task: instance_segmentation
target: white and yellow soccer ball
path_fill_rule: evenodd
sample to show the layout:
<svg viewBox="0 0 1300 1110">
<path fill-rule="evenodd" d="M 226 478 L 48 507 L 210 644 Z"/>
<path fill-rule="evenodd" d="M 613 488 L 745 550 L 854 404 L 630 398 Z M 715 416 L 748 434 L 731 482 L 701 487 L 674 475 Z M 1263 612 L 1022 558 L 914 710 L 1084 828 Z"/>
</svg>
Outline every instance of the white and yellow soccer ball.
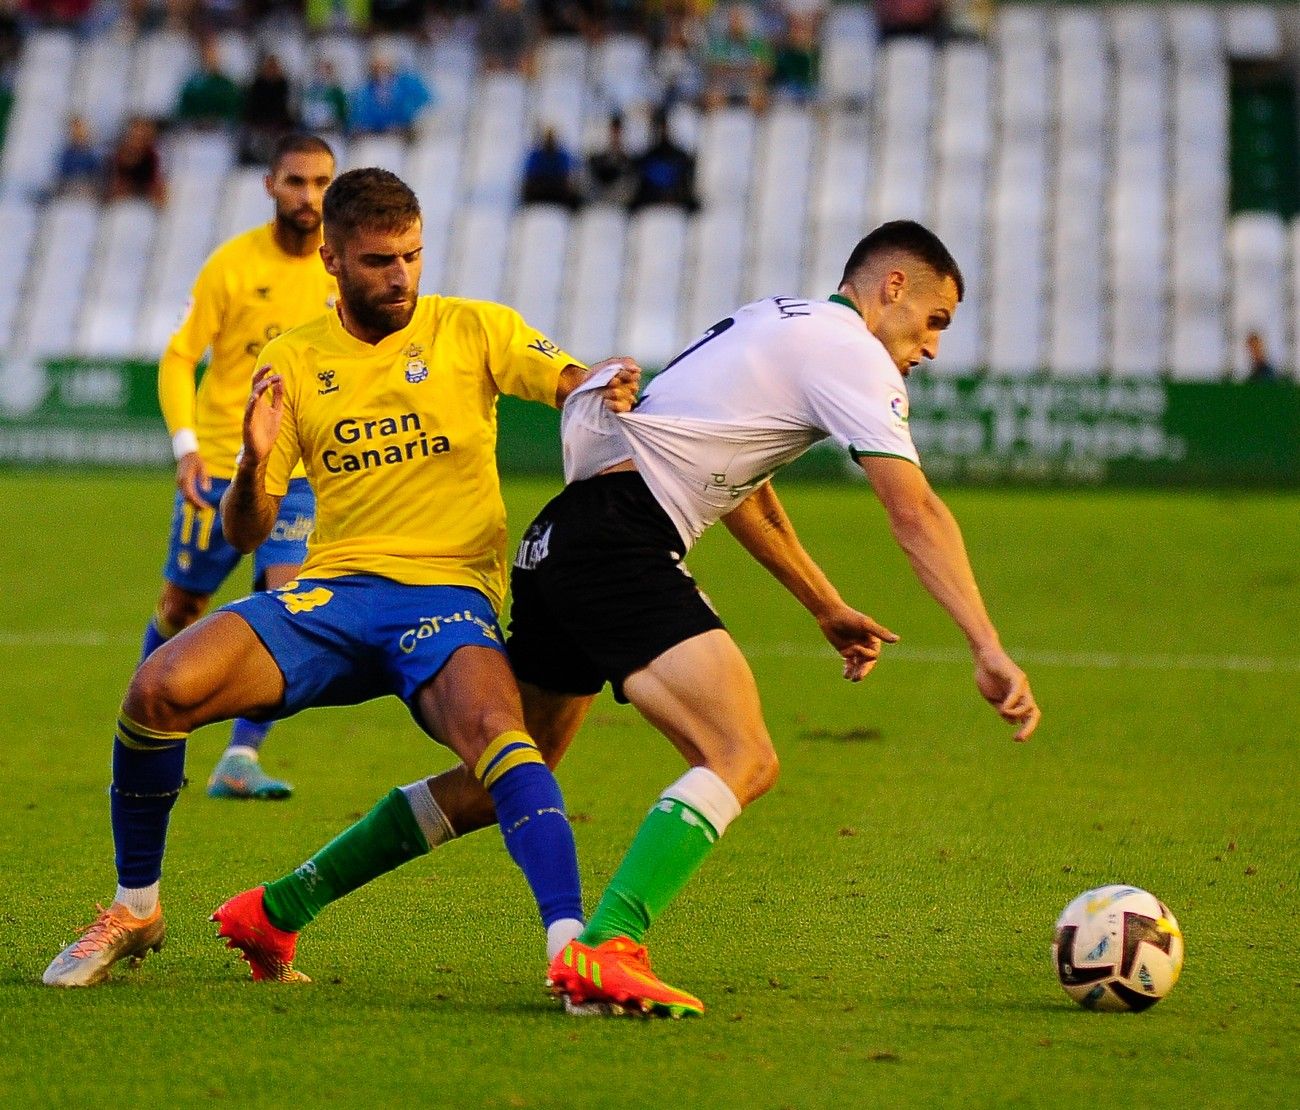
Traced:
<svg viewBox="0 0 1300 1110">
<path fill-rule="evenodd" d="M 1141 1011 L 1149 1008 L 1172 991 L 1183 967 L 1184 943 L 1178 923 L 1166 905 L 1150 893 L 1134 886 L 1111 885 L 1084 892 L 1068 904 L 1056 922 L 1053 957 L 1058 978 L 1065 992 L 1087 1009 L 1109 1011 Z"/>
</svg>

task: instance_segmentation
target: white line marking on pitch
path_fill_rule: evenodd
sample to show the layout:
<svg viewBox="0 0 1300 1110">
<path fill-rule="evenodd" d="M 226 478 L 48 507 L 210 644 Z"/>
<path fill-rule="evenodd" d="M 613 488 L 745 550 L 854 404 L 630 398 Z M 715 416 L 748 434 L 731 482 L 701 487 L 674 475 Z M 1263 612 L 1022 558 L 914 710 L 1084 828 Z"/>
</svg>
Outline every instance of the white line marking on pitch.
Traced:
<svg viewBox="0 0 1300 1110">
<path fill-rule="evenodd" d="M 1010 655 L 1023 665 L 1089 670 L 1216 671 L 1260 673 L 1300 673 L 1300 658 L 1226 655 L 1128 654 L 1095 652 L 1033 651 L 1011 650 Z M 70 629 L 21 632 L 0 631 L 0 648 L 26 649 L 48 647 L 138 647 L 138 637 L 89 629 Z M 830 648 L 812 642 L 783 642 L 741 645 L 745 655 L 755 658 L 788 658 L 829 659 L 834 657 Z M 900 645 L 886 648 L 883 658 L 886 662 L 927 663 L 970 663 L 970 655 L 961 649 L 931 648 Z"/>
</svg>

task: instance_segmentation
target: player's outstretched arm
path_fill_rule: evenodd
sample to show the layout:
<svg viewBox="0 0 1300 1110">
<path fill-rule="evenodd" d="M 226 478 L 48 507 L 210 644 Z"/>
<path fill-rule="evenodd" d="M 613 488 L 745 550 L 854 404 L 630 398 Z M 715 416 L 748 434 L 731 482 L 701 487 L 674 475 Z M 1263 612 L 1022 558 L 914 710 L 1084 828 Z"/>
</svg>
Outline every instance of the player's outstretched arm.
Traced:
<svg viewBox="0 0 1300 1110">
<path fill-rule="evenodd" d="M 1026 741 L 1037 726 L 1040 714 L 1025 674 L 1004 651 L 996 630 L 986 611 L 958 526 L 950 511 L 930 486 L 922 471 L 911 462 L 897 457 L 862 457 L 860 463 L 887 513 L 894 536 L 924 587 L 944 607 L 966 636 L 975 661 L 975 680 L 981 693 L 1008 723 L 1018 726 L 1013 738 Z"/>
<path fill-rule="evenodd" d="M 243 421 L 243 446 L 234 477 L 221 502 L 222 528 L 227 541 L 238 550 L 246 554 L 252 552 L 269 536 L 277 517 L 281 497 L 267 493 L 265 486 L 267 464 L 276 440 L 283 414 L 284 387 L 282 378 L 266 365 L 255 374 Z"/>
<path fill-rule="evenodd" d="M 844 675 L 851 681 L 860 681 L 874 667 L 884 643 L 897 643 L 898 636 L 866 615 L 850 607 L 801 543 L 772 486 L 769 482 L 758 488 L 722 519 L 736 540 L 814 616 L 823 634 L 845 661 Z"/>
</svg>

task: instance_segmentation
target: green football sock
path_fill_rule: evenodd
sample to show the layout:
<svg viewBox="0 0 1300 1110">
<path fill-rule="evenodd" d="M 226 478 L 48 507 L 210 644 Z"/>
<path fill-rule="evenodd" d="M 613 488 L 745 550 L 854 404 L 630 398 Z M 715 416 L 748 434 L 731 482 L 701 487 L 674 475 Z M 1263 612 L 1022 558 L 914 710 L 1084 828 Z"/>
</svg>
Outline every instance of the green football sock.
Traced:
<svg viewBox="0 0 1300 1110">
<path fill-rule="evenodd" d="M 691 807 L 676 799 L 662 798 L 646 817 L 618 869 L 612 878 L 580 939 L 583 943 L 596 945 L 616 936 L 625 936 L 639 943 L 654 919 L 676 896 L 708 855 L 718 837 L 707 820 Z"/>
<path fill-rule="evenodd" d="M 343 832 L 290 874 L 265 886 L 264 905 L 269 920 L 275 927 L 288 931 L 298 931 L 313 920 L 327 905 L 383 874 L 430 851 L 429 843 L 420 827 L 402 790 L 396 787 L 375 805 L 367 815 Z"/>
</svg>

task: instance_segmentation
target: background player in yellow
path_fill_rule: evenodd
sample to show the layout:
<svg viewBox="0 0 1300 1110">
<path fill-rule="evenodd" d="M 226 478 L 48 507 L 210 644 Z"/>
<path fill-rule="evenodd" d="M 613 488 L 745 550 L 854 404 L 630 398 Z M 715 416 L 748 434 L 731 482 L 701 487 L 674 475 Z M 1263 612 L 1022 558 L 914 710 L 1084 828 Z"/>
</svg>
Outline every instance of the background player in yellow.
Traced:
<svg viewBox="0 0 1300 1110">
<path fill-rule="evenodd" d="M 328 143 L 310 134 L 289 134 L 276 143 L 265 182 L 274 204 L 274 220 L 235 236 L 214 251 L 198 275 L 186 315 L 159 363 L 159 394 L 177 462 L 177 489 L 162 594 L 145 634 L 142 658 L 204 614 L 210 599 L 243 556 L 224 537 L 216 508 L 234 473 L 249 385 L 259 352 L 272 338 L 327 311 L 334 303 L 338 288 L 320 261 L 322 197 L 334 174 L 334 158 Z M 291 579 L 303 560 L 315 513 L 313 491 L 299 468 L 289 486 L 269 535 L 254 553 L 254 589 L 271 589 Z M 272 799 L 290 796 L 290 784 L 268 777 L 259 764 L 259 751 L 270 724 L 241 719 L 234 721 L 229 745 L 208 781 L 208 793 L 215 797 Z M 196 391 L 196 367 L 209 350 L 211 358 Z"/>
<path fill-rule="evenodd" d="M 350 705 L 389 693 L 402 698 L 420 727 L 453 750 L 491 798 L 508 851 L 526 877 L 536 899 L 551 959 L 581 930 L 583 914 L 574 840 L 558 785 L 529 734 L 497 619 L 505 583 L 505 515 L 496 468 L 496 401 L 502 392 L 559 407 L 587 375 L 587 370 L 503 305 L 418 294 L 423 236 L 418 203 L 410 189 L 388 171 L 362 168 L 341 175 L 325 194 L 323 260 L 339 281 L 339 310 L 279 337 L 263 351 L 244 419 L 242 455 L 221 507 L 226 535 L 239 550 L 254 550 L 271 528 L 300 459 L 318 495 L 319 519 L 299 579 L 232 603 L 180 634 L 139 666 L 124 700 L 114 741 L 111 810 L 119 880 L 114 904 L 49 964 L 43 980 L 51 986 L 89 986 L 104 980 L 116 960 L 143 957 L 164 941 L 159 884 L 169 814 L 183 782 L 185 740 L 193 728 L 241 715 L 272 720 L 311 706 Z M 446 837 L 445 820 L 425 779 L 389 792 L 360 824 L 366 831 L 363 853 L 344 845 L 316 881 L 333 884 Z M 229 944 L 242 950 L 257 978 L 300 979 L 292 964 L 296 934 L 285 929 L 296 908 L 258 886 L 228 901 L 213 914 Z"/>
</svg>

